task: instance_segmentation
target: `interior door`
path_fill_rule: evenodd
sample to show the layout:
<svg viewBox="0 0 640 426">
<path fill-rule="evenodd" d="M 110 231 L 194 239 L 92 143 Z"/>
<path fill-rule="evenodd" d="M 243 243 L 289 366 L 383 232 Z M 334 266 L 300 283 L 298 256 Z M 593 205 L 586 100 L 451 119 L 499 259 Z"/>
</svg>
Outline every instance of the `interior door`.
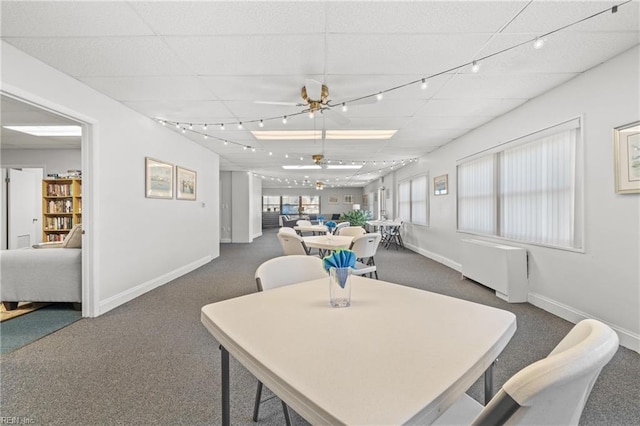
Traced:
<svg viewBox="0 0 640 426">
<path fill-rule="evenodd" d="M 8 249 L 16 249 L 30 246 L 38 241 L 36 234 L 36 226 L 39 220 L 38 215 L 38 211 L 34 194 L 34 189 L 37 183 L 37 177 L 34 173 L 13 169 L 8 169 L 8 176 L 9 180 L 7 185 L 8 209 Z"/>
</svg>

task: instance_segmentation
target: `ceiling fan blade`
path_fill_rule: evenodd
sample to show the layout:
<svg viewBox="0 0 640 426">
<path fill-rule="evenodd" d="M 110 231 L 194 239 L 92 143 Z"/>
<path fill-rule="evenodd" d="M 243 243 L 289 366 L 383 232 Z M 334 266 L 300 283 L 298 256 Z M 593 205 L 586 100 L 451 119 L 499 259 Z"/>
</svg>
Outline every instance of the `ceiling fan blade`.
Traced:
<svg viewBox="0 0 640 426">
<path fill-rule="evenodd" d="M 332 109 L 327 108 L 322 111 L 323 115 L 326 115 L 327 118 L 336 123 L 343 126 L 348 124 L 350 123 L 350 119 L 342 114 Z"/>
<path fill-rule="evenodd" d="M 273 101 L 265 101 L 257 100 L 253 102 L 256 104 L 276 105 L 291 106 L 300 106 L 302 105 L 296 102 Z"/>
<path fill-rule="evenodd" d="M 305 86 L 308 98 L 317 101 L 321 99 L 322 95 L 322 84 L 316 80 L 310 79 L 305 79 Z"/>
</svg>

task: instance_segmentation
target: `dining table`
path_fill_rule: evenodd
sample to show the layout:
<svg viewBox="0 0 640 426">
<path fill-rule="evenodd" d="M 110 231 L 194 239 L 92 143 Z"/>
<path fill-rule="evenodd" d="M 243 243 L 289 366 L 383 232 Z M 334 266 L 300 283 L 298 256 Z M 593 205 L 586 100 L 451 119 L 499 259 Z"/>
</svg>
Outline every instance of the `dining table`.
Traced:
<svg viewBox="0 0 640 426">
<path fill-rule="evenodd" d="M 516 316 L 508 311 L 403 285 L 352 275 L 351 307 L 335 308 L 329 305 L 329 279 L 322 278 L 208 304 L 201 309 L 201 322 L 220 345 L 222 425 L 230 425 L 230 354 L 285 403 L 311 424 L 431 424 L 484 374 L 486 399 L 491 397 L 492 389 L 488 389 L 486 380 L 491 378 L 493 364 L 516 331 Z"/>
<path fill-rule="evenodd" d="M 315 224 L 317 225 L 297 225 L 292 228 L 301 235 L 306 232 L 311 232 L 315 234 L 318 233 L 325 233 L 329 230 L 328 229 L 325 225 Z"/>
<path fill-rule="evenodd" d="M 316 248 L 323 252 L 330 251 L 334 251 L 338 249 L 348 249 L 351 245 L 353 238 L 352 236 L 343 236 L 330 234 L 328 235 L 319 235 L 303 237 L 303 240 L 308 248 Z"/>
</svg>

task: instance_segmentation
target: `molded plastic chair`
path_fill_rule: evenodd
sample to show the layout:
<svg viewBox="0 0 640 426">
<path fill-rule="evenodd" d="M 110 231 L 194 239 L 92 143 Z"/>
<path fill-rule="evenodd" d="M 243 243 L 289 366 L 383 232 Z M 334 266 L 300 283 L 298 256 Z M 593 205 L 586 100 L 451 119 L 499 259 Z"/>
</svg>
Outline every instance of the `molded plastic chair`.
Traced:
<svg viewBox="0 0 640 426">
<path fill-rule="evenodd" d="M 366 232 L 364 228 L 360 226 L 348 226 L 341 229 L 339 235 L 342 236 L 351 236 L 355 237 L 360 236 L 365 234 Z"/>
<path fill-rule="evenodd" d="M 291 234 L 285 231 L 285 232 L 277 234 L 279 241 L 285 255 L 308 255 L 310 252 L 305 243 L 302 237 L 296 234 Z"/>
<path fill-rule="evenodd" d="M 618 348 L 618 336 L 612 329 L 603 323 L 590 318 L 577 323 L 547 357 L 528 366 L 511 377 L 484 408 L 465 394 L 433 424 L 446 425 L 577 425 L 590 392 L 602 368 L 611 360 Z"/>
<path fill-rule="evenodd" d="M 370 278 L 374 273 L 377 280 L 378 279 L 377 268 L 375 264 L 374 258 L 382 236 L 378 233 L 368 233 L 354 238 L 350 247 L 355 253 L 357 260 L 355 267 L 352 271 L 352 275 L 363 275 L 368 274 Z"/>
<path fill-rule="evenodd" d="M 312 222 L 308 220 L 298 220 L 296 223 L 297 226 L 312 226 Z"/>
<path fill-rule="evenodd" d="M 350 226 L 350 222 L 340 222 L 342 223 L 338 223 L 333 233 L 335 235 L 340 235 L 340 231 L 346 227 L 348 227 Z"/>
<path fill-rule="evenodd" d="M 264 291 L 301 282 L 318 279 L 327 278 L 327 274 L 324 269 L 322 259 L 314 256 L 298 255 L 276 257 L 261 264 L 256 270 L 255 277 L 258 291 Z M 262 391 L 263 386 L 262 382 L 258 381 L 254 408 L 253 421 L 257 423 L 258 417 Z M 291 424 L 287 405 L 282 401 L 283 408 L 285 419 L 287 425 Z"/>
<path fill-rule="evenodd" d="M 289 227 L 281 227 L 278 232 L 280 234 L 288 234 L 297 235 L 297 233 L 293 228 Z"/>
</svg>

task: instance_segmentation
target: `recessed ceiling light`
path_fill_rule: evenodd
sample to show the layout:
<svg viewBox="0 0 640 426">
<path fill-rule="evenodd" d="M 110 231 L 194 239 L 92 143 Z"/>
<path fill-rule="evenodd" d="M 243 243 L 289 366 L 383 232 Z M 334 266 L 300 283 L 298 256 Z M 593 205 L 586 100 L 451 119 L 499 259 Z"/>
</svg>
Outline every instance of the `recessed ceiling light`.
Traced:
<svg viewBox="0 0 640 426">
<path fill-rule="evenodd" d="M 295 170 L 314 169 L 321 169 L 321 165 L 283 165 L 282 168 L 288 170 Z"/>
<path fill-rule="evenodd" d="M 12 130 L 37 136 L 81 136 L 82 134 L 80 126 L 74 125 L 65 125 L 63 126 L 2 126 L 5 128 Z"/>
</svg>

